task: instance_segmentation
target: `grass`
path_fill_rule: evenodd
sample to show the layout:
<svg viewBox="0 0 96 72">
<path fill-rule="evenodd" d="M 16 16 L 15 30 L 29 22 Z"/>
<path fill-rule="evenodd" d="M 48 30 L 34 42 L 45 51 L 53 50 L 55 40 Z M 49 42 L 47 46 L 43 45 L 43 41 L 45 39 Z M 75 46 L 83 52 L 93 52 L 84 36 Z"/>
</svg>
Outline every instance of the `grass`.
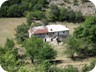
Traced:
<svg viewBox="0 0 96 72">
<path fill-rule="evenodd" d="M 14 39 L 15 37 L 15 31 L 16 27 L 24 22 L 26 22 L 26 19 L 24 18 L 1 18 L 0 21 L 0 45 L 4 45 L 5 42 L 7 38 L 9 38 Z"/>
</svg>

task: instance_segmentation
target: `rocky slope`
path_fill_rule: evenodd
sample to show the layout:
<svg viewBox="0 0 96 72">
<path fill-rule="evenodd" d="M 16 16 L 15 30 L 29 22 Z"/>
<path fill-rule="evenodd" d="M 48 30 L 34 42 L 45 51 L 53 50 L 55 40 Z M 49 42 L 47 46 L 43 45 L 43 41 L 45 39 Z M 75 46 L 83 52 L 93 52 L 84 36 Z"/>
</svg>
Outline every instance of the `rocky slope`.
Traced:
<svg viewBox="0 0 96 72">
<path fill-rule="evenodd" d="M 84 14 L 82 15 L 96 15 L 96 10 L 95 5 L 91 2 L 90 1 L 88 2 L 82 3 L 81 0 L 49 0 L 49 5 L 54 4 L 58 5 L 60 7 L 64 6 L 66 8 L 70 8 L 74 10 L 75 11 L 80 11 Z"/>
</svg>

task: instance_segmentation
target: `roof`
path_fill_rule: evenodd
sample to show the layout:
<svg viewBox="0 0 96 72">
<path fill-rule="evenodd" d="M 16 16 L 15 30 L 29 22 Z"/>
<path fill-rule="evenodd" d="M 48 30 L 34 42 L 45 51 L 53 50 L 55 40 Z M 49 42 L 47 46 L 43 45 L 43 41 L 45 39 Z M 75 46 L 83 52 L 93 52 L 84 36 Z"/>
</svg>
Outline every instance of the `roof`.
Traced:
<svg viewBox="0 0 96 72">
<path fill-rule="evenodd" d="M 48 29 L 46 28 L 42 29 L 36 29 L 38 30 L 34 31 L 34 34 L 37 34 L 48 33 Z"/>
<path fill-rule="evenodd" d="M 31 32 L 33 34 L 40 34 L 53 32 L 65 31 L 69 30 L 66 26 L 58 24 L 59 25 L 52 25 L 40 26 L 34 27 L 29 30 L 29 32 Z"/>
<path fill-rule="evenodd" d="M 66 26 L 58 24 L 59 25 L 48 25 L 46 26 L 48 30 L 48 32 L 56 32 L 69 30 Z"/>
</svg>

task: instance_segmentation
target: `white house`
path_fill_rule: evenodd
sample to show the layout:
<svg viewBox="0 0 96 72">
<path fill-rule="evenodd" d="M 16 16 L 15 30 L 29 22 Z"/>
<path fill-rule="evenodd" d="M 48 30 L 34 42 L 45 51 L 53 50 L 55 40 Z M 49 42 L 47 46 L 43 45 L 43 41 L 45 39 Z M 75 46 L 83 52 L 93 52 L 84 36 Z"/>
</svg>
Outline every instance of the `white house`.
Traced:
<svg viewBox="0 0 96 72">
<path fill-rule="evenodd" d="M 64 38 L 68 37 L 69 33 L 69 30 L 66 26 L 58 24 L 59 25 L 53 25 L 39 26 L 31 28 L 28 30 L 30 39 L 32 35 L 36 36 L 43 39 L 48 42 L 50 41 L 57 40 L 57 38 L 62 41 Z"/>
</svg>

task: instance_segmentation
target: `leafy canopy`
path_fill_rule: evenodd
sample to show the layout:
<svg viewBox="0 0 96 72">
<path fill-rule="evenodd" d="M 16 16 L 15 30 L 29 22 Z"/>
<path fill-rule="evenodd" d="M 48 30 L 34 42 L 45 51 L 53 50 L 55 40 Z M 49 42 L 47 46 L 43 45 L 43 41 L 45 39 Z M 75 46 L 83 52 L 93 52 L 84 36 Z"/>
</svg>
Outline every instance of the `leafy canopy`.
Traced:
<svg viewBox="0 0 96 72">
<path fill-rule="evenodd" d="M 28 40 L 24 41 L 23 45 L 26 49 L 29 55 L 30 55 L 33 62 L 36 61 L 34 62 L 39 62 L 39 63 L 43 60 L 47 60 L 54 59 L 56 55 L 56 53 L 48 43 L 43 42 L 43 40 L 35 37 L 30 38 L 32 39 L 26 39 Z"/>
</svg>

